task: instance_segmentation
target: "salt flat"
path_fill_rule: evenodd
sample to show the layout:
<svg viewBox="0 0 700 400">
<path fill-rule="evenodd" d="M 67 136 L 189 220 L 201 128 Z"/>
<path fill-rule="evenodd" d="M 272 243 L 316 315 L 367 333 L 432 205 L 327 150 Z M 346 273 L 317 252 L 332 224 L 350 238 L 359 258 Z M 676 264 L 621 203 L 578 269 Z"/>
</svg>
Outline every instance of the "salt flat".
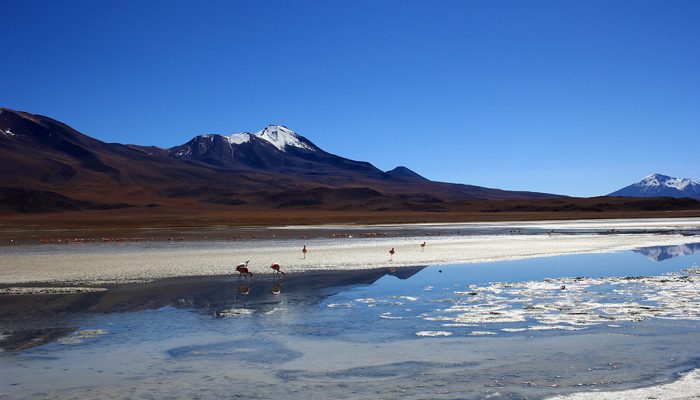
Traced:
<svg viewBox="0 0 700 400">
<path fill-rule="evenodd" d="M 618 391 L 600 391 L 584 392 L 563 396 L 552 397 L 550 400 L 634 400 L 654 399 L 673 400 L 687 400 L 700 398 L 700 370 L 695 370 L 685 374 L 679 379 L 671 383 L 641 388 Z"/>
<path fill-rule="evenodd" d="M 280 263 L 285 272 L 299 272 L 317 270 L 377 268 L 381 267 L 468 263 L 560 255 L 565 254 L 620 251 L 648 246 L 677 245 L 698 241 L 697 237 L 676 234 L 627 233 L 623 234 L 488 235 L 416 236 L 369 238 L 346 237 L 342 238 L 287 239 L 228 242 L 194 242 L 168 243 L 150 242 L 80 245 L 17 246 L 5 248 L 0 256 L 0 283 L 13 284 L 29 282 L 102 281 L 127 281 L 135 279 L 152 279 L 181 276 L 226 275 L 235 273 L 234 266 L 247 260 L 251 261 L 249 266 L 254 274 L 271 273 L 269 266 L 274 262 Z M 657 230 L 677 227 L 700 228 L 700 218 L 683 219 L 552 222 L 529 222 L 524 224 L 541 227 L 562 226 L 588 229 L 622 227 Z M 308 246 L 309 252 L 306 258 L 302 258 L 302 245 Z M 393 247 L 397 252 L 390 261 L 388 250 Z M 418 245 L 424 241 L 428 242 L 424 250 Z M 499 226 L 518 226 L 523 224 L 504 225 Z"/>
<path fill-rule="evenodd" d="M 428 228 L 443 229 L 447 227 L 453 228 L 476 229 L 491 227 L 520 228 L 563 229 L 671 229 L 694 228 L 700 227 L 700 218 L 693 217 L 685 218 L 652 218 L 618 219 L 595 219 L 561 220 L 519 221 L 495 222 L 435 223 L 389 224 L 379 224 L 371 225 L 372 228 L 389 228 L 393 227 L 410 228 Z M 367 229 L 368 225 L 338 224 L 322 224 L 310 226 L 300 225 L 285 226 L 286 229 L 308 230 L 319 229 Z"/>
</svg>

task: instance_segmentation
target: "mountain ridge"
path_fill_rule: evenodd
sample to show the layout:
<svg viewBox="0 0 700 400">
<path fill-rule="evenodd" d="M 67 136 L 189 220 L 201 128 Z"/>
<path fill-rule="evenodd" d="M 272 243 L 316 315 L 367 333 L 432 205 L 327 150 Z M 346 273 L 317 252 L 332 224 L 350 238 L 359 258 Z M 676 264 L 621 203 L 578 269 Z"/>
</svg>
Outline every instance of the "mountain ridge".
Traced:
<svg viewBox="0 0 700 400">
<path fill-rule="evenodd" d="M 642 197 L 657 197 L 662 196 L 680 198 L 690 198 L 700 200 L 700 182 L 690 178 L 676 178 L 658 173 L 654 173 L 631 185 L 625 187 L 609 194 L 611 196 Z"/>
<path fill-rule="evenodd" d="M 184 144 L 168 148 L 132 144 L 106 143 L 81 133 L 64 123 L 40 115 L 0 108 L 0 163 L 6 172 L 0 176 L 0 188 L 35 191 L 25 196 L 38 203 L 43 195 L 52 204 L 69 204 L 64 198 L 73 199 L 72 209 L 85 203 L 94 209 L 107 208 L 113 205 L 174 204 L 210 204 L 238 207 L 277 208 L 282 206 L 317 207 L 375 210 L 393 210 L 426 208 L 427 199 L 433 199 L 435 203 L 471 200 L 551 198 L 559 195 L 521 191 L 512 191 L 460 184 L 433 182 L 402 166 L 385 172 L 368 162 L 349 159 L 325 151 L 303 136 L 282 125 L 269 125 L 255 133 L 243 132 L 227 136 L 215 134 L 199 135 Z M 281 200 L 279 192 L 290 197 Z"/>
</svg>

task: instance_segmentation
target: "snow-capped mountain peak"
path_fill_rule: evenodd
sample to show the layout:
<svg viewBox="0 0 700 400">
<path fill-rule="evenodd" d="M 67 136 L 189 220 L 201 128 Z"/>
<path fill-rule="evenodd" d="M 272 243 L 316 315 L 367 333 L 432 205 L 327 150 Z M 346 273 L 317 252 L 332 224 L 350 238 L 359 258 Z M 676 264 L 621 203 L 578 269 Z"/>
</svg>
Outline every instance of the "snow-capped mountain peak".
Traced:
<svg viewBox="0 0 700 400">
<path fill-rule="evenodd" d="M 676 178 L 656 173 L 646 177 L 641 181 L 637 184 L 641 188 L 649 188 L 649 189 L 661 187 L 665 187 L 674 188 L 679 190 L 683 190 L 690 185 L 695 184 L 699 184 L 699 182 L 692 179 L 686 178 Z"/>
<path fill-rule="evenodd" d="M 302 141 L 299 135 L 286 127 L 278 125 L 268 125 L 268 126 L 254 135 L 264 140 L 271 144 L 281 151 L 285 151 L 285 148 L 289 146 L 310 150 L 315 150 L 310 146 Z"/>
<path fill-rule="evenodd" d="M 221 136 L 231 147 L 252 141 L 250 140 L 254 137 L 272 145 L 278 150 L 284 152 L 287 147 L 294 147 L 309 150 L 316 150 L 315 147 L 302 137 L 285 126 L 277 125 L 270 125 L 255 133 L 243 132 L 235 133 L 227 136 L 223 135 L 211 134 L 200 135 L 197 138 L 200 143 L 206 141 L 212 142 L 215 136 Z"/>
<path fill-rule="evenodd" d="M 656 173 L 645 177 L 640 181 L 610 194 L 616 196 L 647 197 L 663 196 L 678 197 L 686 197 L 700 199 L 700 183 L 696 180 L 688 178 L 677 178 Z"/>
<path fill-rule="evenodd" d="M 256 167 L 265 164 L 290 164 L 290 157 L 303 157 L 305 153 L 325 154 L 322 150 L 305 138 L 286 127 L 278 125 L 269 125 L 256 133 L 244 132 L 239 132 L 228 135 L 214 134 L 208 134 L 198 135 L 185 144 L 167 149 L 168 154 L 174 158 L 199 161 L 219 166 L 232 165 L 244 165 Z M 295 151 L 290 152 L 290 149 L 305 150 L 301 152 Z"/>
</svg>

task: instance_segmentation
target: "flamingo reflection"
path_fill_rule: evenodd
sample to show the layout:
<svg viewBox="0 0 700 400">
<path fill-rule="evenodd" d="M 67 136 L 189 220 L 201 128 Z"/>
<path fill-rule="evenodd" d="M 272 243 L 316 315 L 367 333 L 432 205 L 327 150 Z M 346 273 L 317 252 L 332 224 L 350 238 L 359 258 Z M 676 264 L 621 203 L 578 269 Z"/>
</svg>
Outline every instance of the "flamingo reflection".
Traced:
<svg viewBox="0 0 700 400">
<path fill-rule="evenodd" d="M 271 289 L 271 293 L 274 295 L 278 295 L 281 293 L 281 289 L 283 285 L 285 282 L 285 280 L 280 278 L 275 281 Z"/>
</svg>

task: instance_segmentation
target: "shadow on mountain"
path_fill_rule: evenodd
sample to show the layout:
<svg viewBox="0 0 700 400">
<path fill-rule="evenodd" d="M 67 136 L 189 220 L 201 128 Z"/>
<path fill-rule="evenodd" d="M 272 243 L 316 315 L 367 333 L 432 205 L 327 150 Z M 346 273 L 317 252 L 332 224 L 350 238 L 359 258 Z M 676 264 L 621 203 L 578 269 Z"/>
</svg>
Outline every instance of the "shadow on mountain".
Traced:
<svg viewBox="0 0 700 400">
<path fill-rule="evenodd" d="M 666 246 L 655 246 L 636 249 L 633 251 L 655 261 L 661 261 L 680 256 L 693 254 L 700 251 L 700 243 L 691 243 L 687 244 Z"/>
<path fill-rule="evenodd" d="M 119 313 L 171 307 L 190 309 L 217 317 L 237 309 L 245 309 L 263 313 L 282 303 L 296 308 L 316 305 L 325 298 L 356 286 L 370 285 L 386 275 L 392 275 L 400 279 L 408 279 L 426 267 L 413 267 L 399 268 L 392 272 L 384 268 L 363 270 L 310 272 L 284 275 L 280 278 L 270 276 L 256 277 L 247 280 L 234 277 L 203 277 L 173 278 L 144 283 L 125 284 L 109 286 L 107 291 L 84 293 L 17 295 L 0 295 L 0 346 L 4 351 L 18 351 L 54 341 L 75 331 L 87 315 L 97 313 Z"/>
<path fill-rule="evenodd" d="M 125 203 L 119 203 L 109 204 L 78 200 L 52 192 L 18 188 L 8 188 L 0 187 L 0 211 L 16 211 L 22 213 L 34 213 L 51 212 L 83 210 L 99 210 L 122 209 L 136 206 Z"/>
</svg>

